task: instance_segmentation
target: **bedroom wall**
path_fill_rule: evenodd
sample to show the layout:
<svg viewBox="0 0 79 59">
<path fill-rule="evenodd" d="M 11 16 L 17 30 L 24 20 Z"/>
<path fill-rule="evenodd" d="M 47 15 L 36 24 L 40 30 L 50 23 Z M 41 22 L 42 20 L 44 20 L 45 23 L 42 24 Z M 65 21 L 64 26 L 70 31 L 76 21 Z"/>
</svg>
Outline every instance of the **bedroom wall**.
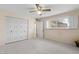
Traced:
<svg viewBox="0 0 79 59">
<path fill-rule="evenodd" d="M 36 23 L 35 19 L 29 19 L 28 23 L 29 21 L 28 25 L 29 23 L 28 29 L 29 27 L 28 32 L 28 39 L 30 40 L 31 39 L 35 39 L 36 37 L 36 24 L 34 23 Z"/>
<path fill-rule="evenodd" d="M 35 36 L 35 30 L 34 26 L 35 28 L 34 23 L 35 19 L 32 18 L 28 16 L 23 16 L 19 14 L 17 14 L 13 12 L 6 11 L 2 10 L 0 10 L 0 45 L 4 45 L 5 43 L 6 37 L 6 32 L 5 34 L 6 30 L 5 24 L 6 26 L 5 21 L 5 16 L 11 16 L 19 18 L 23 18 L 27 20 L 28 20 L 29 24 L 28 22 L 29 25 L 28 26 L 29 29 L 28 30 L 28 38 L 31 37 L 29 38 L 34 38 Z M 31 30 L 30 31 L 30 29 L 31 29 Z"/>
<path fill-rule="evenodd" d="M 74 38 L 79 38 L 79 28 L 75 28 L 77 29 L 58 29 L 60 30 L 56 29 L 51 30 L 53 29 L 45 29 L 44 32 L 44 38 L 46 39 L 53 40 L 67 44 L 71 44 L 74 45 L 74 41 L 77 40 Z M 48 20 L 54 20 L 58 18 L 69 16 L 74 16 L 74 20 L 78 19 L 79 20 L 78 18 L 79 14 L 79 10 L 75 10 L 75 11 L 68 12 L 60 14 L 53 16 L 42 18 L 39 20 L 45 20 L 43 21 Z"/>
</svg>

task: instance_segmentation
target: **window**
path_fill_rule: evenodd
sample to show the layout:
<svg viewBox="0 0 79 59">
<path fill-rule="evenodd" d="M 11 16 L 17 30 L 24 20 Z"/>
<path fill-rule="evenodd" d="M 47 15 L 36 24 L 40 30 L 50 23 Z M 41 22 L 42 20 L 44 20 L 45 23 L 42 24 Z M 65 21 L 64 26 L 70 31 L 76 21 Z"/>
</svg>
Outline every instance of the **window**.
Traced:
<svg viewBox="0 0 79 59">
<path fill-rule="evenodd" d="M 53 18 L 53 20 L 49 20 L 45 21 L 45 25 L 47 26 L 44 26 L 48 29 L 64 29 L 77 28 L 78 26 L 78 20 L 73 17 L 66 17 L 62 18 L 58 18 L 54 20 Z"/>
</svg>

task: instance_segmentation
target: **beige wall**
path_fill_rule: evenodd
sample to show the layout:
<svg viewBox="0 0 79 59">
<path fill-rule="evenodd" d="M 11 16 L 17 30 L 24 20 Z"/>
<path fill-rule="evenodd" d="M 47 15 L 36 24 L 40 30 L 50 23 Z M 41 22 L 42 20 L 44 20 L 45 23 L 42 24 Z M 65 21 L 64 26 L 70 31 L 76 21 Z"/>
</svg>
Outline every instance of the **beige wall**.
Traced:
<svg viewBox="0 0 79 59">
<path fill-rule="evenodd" d="M 0 45 L 1 45 L 5 44 L 6 36 L 6 29 L 5 25 L 6 27 L 5 20 L 5 16 L 11 16 L 19 18 L 23 18 L 29 21 L 28 25 L 29 23 L 29 27 L 27 28 L 29 28 L 28 33 L 28 37 L 32 37 L 30 38 L 36 37 L 34 36 L 35 34 L 35 27 L 34 29 L 35 26 L 34 21 L 36 21 L 32 18 L 28 16 L 25 16 L 25 17 L 19 14 L 17 14 L 13 12 L 6 11 L 0 10 Z"/>
<path fill-rule="evenodd" d="M 79 30 L 45 30 L 45 34 L 44 32 L 45 36 L 45 38 L 48 39 L 54 40 L 68 44 L 74 44 L 74 42 L 75 38 L 79 37 L 79 32 L 78 34 Z"/>
<path fill-rule="evenodd" d="M 47 29 L 44 30 L 44 35 L 45 39 L 48 39 L 57 41 L 62 42 L 68 44 L 73 44 L 74 46 L 74 41 L 75 39 L 73 38 L 79 38 L 79 28 L 75 28 L 77 29 L 68 29 L 70 30 L 66 29 L 65 30 L 63 29 L 58 29 L 60 30 L 56 29 L 57 30 L 53 29 L 54 30 L 50 29 L 49 30 Z M 74 20 L 78 19 L 79 11 L 79 10 L 77 10 L 75 11 L 68 12 L 61 14 L 57 15 L 44 18 L 42 18 L 40 19 L 45 21 L 46 20 L 52 20 L 63 17 L 70 16 L 74 16 L 76 18 Z"/>
<path fill-rule="evenodd" d="M 33 19 L 29 19 L 29 25 L 28 29 L 29 27 L 28 32 L 28 39 L 35 39 L 36 37 L 36 23 L 35 25 L 36 21 Z"/>
</svg>

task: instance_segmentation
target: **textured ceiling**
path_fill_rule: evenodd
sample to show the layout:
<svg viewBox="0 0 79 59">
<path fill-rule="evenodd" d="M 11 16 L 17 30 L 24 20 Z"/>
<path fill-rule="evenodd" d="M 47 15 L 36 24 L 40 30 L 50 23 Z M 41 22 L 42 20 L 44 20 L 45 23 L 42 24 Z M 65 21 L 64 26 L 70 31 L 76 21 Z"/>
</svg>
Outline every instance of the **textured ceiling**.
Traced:
<svg viewBox="0 0 79 59">
<path fill-rule="evenodd" d="M 33 7 L 34 9 L 35 5 L 33 4 L 9 4 L 5 5 L 7 4 L 3 4 L 1 5 L 0 6 L 0 10 L 2 10 L 14 12 L 17 14 L 22 14 L 20 15 L 27 16 L 28 15 L 34 18 L 40 18 L 48 16 L 54 15 L 65 12 L 77 9 L 79 9 L 79 4 L 41 4 L 41 6 L 48 8 L 49 8 L 53 11 L 49 12 L 43 12 L 43 14 L 41 16 L 36 13 L 37 12 L 29 13 L 30 9 L 31 11 Z"/>
</svg>

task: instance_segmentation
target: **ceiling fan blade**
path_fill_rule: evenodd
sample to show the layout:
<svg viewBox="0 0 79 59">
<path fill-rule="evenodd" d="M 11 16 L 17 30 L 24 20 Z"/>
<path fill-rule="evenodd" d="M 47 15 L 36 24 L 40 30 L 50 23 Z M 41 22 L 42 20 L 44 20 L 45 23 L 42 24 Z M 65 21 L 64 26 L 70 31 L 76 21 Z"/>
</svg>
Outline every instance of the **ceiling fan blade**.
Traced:
<svg viewBox="0 0 79 59">
<path fill-rule="evenodd" d="M 34 9 L 33 11 L 29 11 L 30 13 L 35 12 L 36 12 Z"/>
<path fill-rule="evenodd" d="M 41 11 L 51 11 L 51 9 L 44 9 Z"/>
</svg>

